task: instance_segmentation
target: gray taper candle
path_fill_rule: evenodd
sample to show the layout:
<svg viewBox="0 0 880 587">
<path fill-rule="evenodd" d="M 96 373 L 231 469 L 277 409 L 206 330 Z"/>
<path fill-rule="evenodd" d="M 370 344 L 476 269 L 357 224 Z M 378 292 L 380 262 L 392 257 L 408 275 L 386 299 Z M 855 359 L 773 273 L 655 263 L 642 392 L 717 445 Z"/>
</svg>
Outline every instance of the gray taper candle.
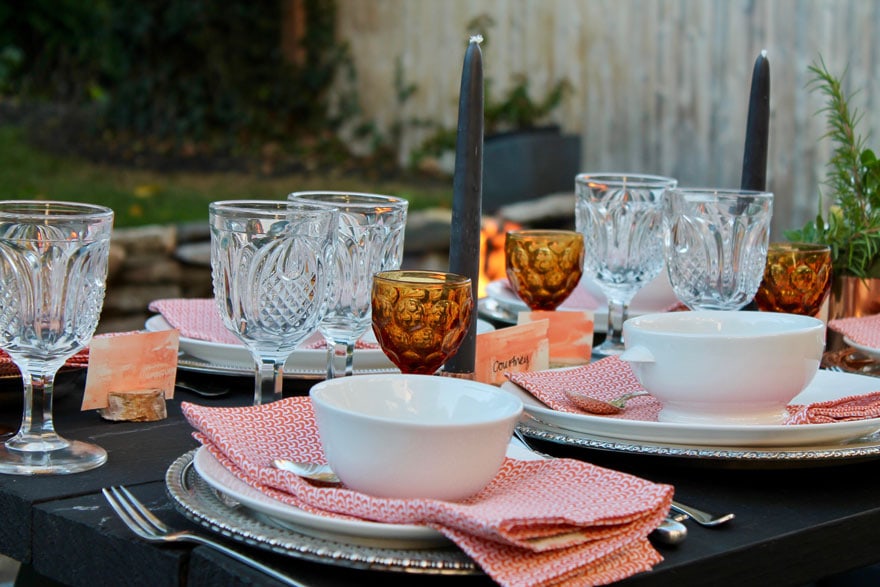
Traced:
<svg viewBox="0 0 880 587">
<path fill-rule="evenodd" d="M 480 241 L 482 210 L 483 132 L 484 118 L 483 77 L 482 57 L 479 45 L 482 40 L 482 36 L 475 36 L 470 39 L 465 55 L 461 80 L 453 187 L 452 218 L 450 240 L 449 271 L 471 278 L 475 305 L 478 297 L 480 265 Z M 457 353 L 444 364 L 444 371 L 449 375 L 472 377 L 475 371 L 476 335 L 477 311 L 475 307 L 470 327 Z"/>
<path fill-rule="evenodd" d="M 768 147 L 770 80 L 769 64 L 766 50 L 762 50 L 754 65 L 748 112 L 741 181 L 741 189 L 762 191 L 766 190 L 766 174 Z"/>
</svg>

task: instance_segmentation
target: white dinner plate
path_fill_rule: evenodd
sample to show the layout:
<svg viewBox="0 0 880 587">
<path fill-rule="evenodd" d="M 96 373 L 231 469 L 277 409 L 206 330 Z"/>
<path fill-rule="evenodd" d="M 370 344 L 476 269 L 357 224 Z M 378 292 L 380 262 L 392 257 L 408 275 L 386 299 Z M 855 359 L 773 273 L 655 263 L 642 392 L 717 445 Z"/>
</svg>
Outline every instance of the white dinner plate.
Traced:
<svg viewBox="0 0 880 587">
<path fill-rule="evenodd" d="M 441 545 L 448 546 L 453 544 L 438 531 L 428 527 L 402 524 L 390 524 L 360 520 L 336 518 L 310 513 L 267 496 L 236 477 L 227 469 L 204 447 L 200 447 L 194 456 L 193 465 L 200 476 L 215 489 L 245 506 L 270 518 L 276 523 L 289 526 L 293 530 L 313 537 L 383 548 L 432 548 Z M 522 460 L 532 460 L 540 458 L 517 443 L 511 442 L 508 448 L 508 456 Z"/>
<path fill-rule="evenodd" d="M 253 360 L 247 348 L 243 345 L 210 342 L 181 336 L 179 340 L 179 349 L 188 355 L 202 361 L 229 369 L 238 369 L 249 372 L 253 369 Z M 285 372 L 290 373 L 326 373 L 327 351 L 322 348 L 301 348 L 321 339 L 319 333 L 313 333 L 300 348 L 292 353 L 285 365 Z M 356 349 L 354 355 L 354 372 L 383 370 L 394 371 L 397 369 L 380 348 L 372 349 Z M 145 328 L 149 331 L 167 330 L 172 328 L 162 315 L 156 314 L 146 321 Z M 478 333 L 494 329 L 491 324 L 483 320 L 478 320 L 477 327 Z M 362 339 L 372 342 L 376 341 L 370 329 Z"/>
<path fill-rule="evenodd" d="M 876 361 L 880 361 L 880 348 L 872 347 L 860 344 L 855 342 L 848 337 L 844 336 L 843 339 L 844 343 L 853 348 L 860 351 L 872 359 Z"/>
<path fill-rule="evenodd" d="M 510 382 L 505 382 L 501 387 L 522 399 L 526 412 L 541 422 L 566 430 L 618 440 L 708 446 L 745 447 L 788 447 L 818 445 L 866 436 L 880 429 L 880 418 L 823 424 L 792 425 L 770 424 L 765 425 L 711 424 L 695 424 L 630 420 L 592 415 L 562 412 L 551 409 L 520 387 Z M 880 390 L 877 378 L 861 375 L 820 370 L 810 385 L 793 400 L 792 404 L 806 404 Z"/>
<path fill-rule="evenodd" d="M 665 271 L 636 294 L 629 308 L 629 317 L 648 313 L 664 311 L 678 302 L 677 301 Z M 592 310 L 594 318 L 594 332 L 603 333 L 607 330 L 608 311 L 607 298 L 593 281 L 583 278 L 577 287 L 585 291 L 578 292 L 578 299 L 588 299 L 592 298 L 592 302 L 582 306 L 568 301 L 562 303 L 557 310 L 572 311 Z M 509 281 L 505 278 L 489 282 L 486 287 L 486 297 L 494 301 L 500 309 L 515 316 L 519 312 L 529 311 L 528 307 L 509 286 Z"/>
</svg>

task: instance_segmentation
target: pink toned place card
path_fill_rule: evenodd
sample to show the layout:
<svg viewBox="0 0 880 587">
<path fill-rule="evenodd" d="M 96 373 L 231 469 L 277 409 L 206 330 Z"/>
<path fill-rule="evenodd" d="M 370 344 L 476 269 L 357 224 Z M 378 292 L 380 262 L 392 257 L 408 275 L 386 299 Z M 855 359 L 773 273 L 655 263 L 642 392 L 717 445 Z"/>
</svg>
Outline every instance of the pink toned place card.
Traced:
<svg viewBox="0 0 880 587">
<path fill-rule="evenodd" d="M 475 380 L 497 386 L 508 380 L 504 373 L 549 369 L 549 342 L 548 338 L 549 320 L 540 320 L 483 333 L 477 336 L 475 367 Z"/>
<path fill-rule="evenodd" d="M 542 311 L 520 312 L 518 316 L 518 324 L 524 324 L 547 319 L 549 323 L 548 333 L 549 347 L 549 362 L 551 368 L 581 365 L 589 363 L 591 355 L 594 331 L 594 316 L 592 311 Z"/>
<path fill-rule="evenodd" d="M 153 332 L 139 332 L 127 333 L 104 338 L 96 337 L 91 340 L 88 367 L 82 410 L 100 409 L 108 407 L 108 395 L 113 392 L 138 391 L 148 389 L 159 389 L 163 391 L 167 400 L 173 397 L 178 357 L 179 335 L 177 330 L 164 330 Z"/>
</svg>

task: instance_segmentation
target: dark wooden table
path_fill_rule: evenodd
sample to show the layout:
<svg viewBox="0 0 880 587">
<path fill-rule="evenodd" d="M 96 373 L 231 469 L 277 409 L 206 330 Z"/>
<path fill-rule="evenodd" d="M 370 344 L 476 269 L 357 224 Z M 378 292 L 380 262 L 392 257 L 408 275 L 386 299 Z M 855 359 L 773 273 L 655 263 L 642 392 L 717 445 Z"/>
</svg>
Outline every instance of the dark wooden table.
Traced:
<svg viewBox="0 0 880 587">
<path fill-rule="evenodd" d="M 67 381 L 55 407 L 56 427 L 66 437 L 94 441 L 108 450 L 109 462 L 97 470 L 74 475 L 36 478 L 0 475 L 0 552 L 24 563 L 21 584 L 44 584 L 47 579 L 70 585 L 278 585 L 273 580 L 203 546 L 154 546 L 135 537 L 114 514 L 99 491 L 105 486 L 125 484 L 172 526 L 202 530 L 177 512 L 165 490 L 164 475 L 171 462 L 197 445 L 178 407 L 181 400 L 214 405 L 247 405 L 253 397 L 250 380 L 229 379 L 235 391 L 225 397 L 208 399 L 179 390 L 169 406 L 169 418 L 156 423 L 113 423 L 102 420 L 95 412 L 79 412 L 82 380 Z M 627 579 L 621 585 L 737 585 L 802 585 L 880 561 L 880 461 L 805 469 L 727 470 L 649 457 L 616 454 L 542 443 L 539 448 L 555 454 L 576 457 L 676 486 L 676 499 L 708 510 L 734 510 L 737 519 L 722 528 L 706 529 L 689 522 L 689 538 L 679 546 L 656 545 L 666 559 L 650 572 Z M 229 541 L 233 545 L 315 587 L 375 583 L 394 585 L 493 585 L 486 577 L 445 577 L 358 570 L 275 555 Z M 14 387 L 0 391 L 0 427 L 16 428 L 20 417 L 20 392 Z M 311 383 L 291 381 L 285 393 L 304 394 Z M 192 373 L 179 375 L 194 380 Z"/>
</svg>

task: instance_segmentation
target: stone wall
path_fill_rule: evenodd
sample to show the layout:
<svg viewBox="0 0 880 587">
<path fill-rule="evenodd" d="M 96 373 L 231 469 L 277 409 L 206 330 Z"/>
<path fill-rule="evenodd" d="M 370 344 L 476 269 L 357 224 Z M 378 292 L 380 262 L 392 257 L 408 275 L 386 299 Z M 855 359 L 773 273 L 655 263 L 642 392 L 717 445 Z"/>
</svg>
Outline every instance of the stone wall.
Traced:
<svg viewBox="0 0 880 587">
<path fill-rule="evenodd" d="M 202 258 L 188 258 L 182 253 L 189 244 L 208 243 L 207 224 L 192 225 L 154 225 L 136 228 L 115 230 L 111 239 L 110 265 L 104 306 L 98 332 L 120 332 L 142 329 L 146 320 L 151 314 L 148 309 L 149 303 L 155 299 L 211 297 L 212 293 L 210 268 L 207 255 Z"/>
</svg>

